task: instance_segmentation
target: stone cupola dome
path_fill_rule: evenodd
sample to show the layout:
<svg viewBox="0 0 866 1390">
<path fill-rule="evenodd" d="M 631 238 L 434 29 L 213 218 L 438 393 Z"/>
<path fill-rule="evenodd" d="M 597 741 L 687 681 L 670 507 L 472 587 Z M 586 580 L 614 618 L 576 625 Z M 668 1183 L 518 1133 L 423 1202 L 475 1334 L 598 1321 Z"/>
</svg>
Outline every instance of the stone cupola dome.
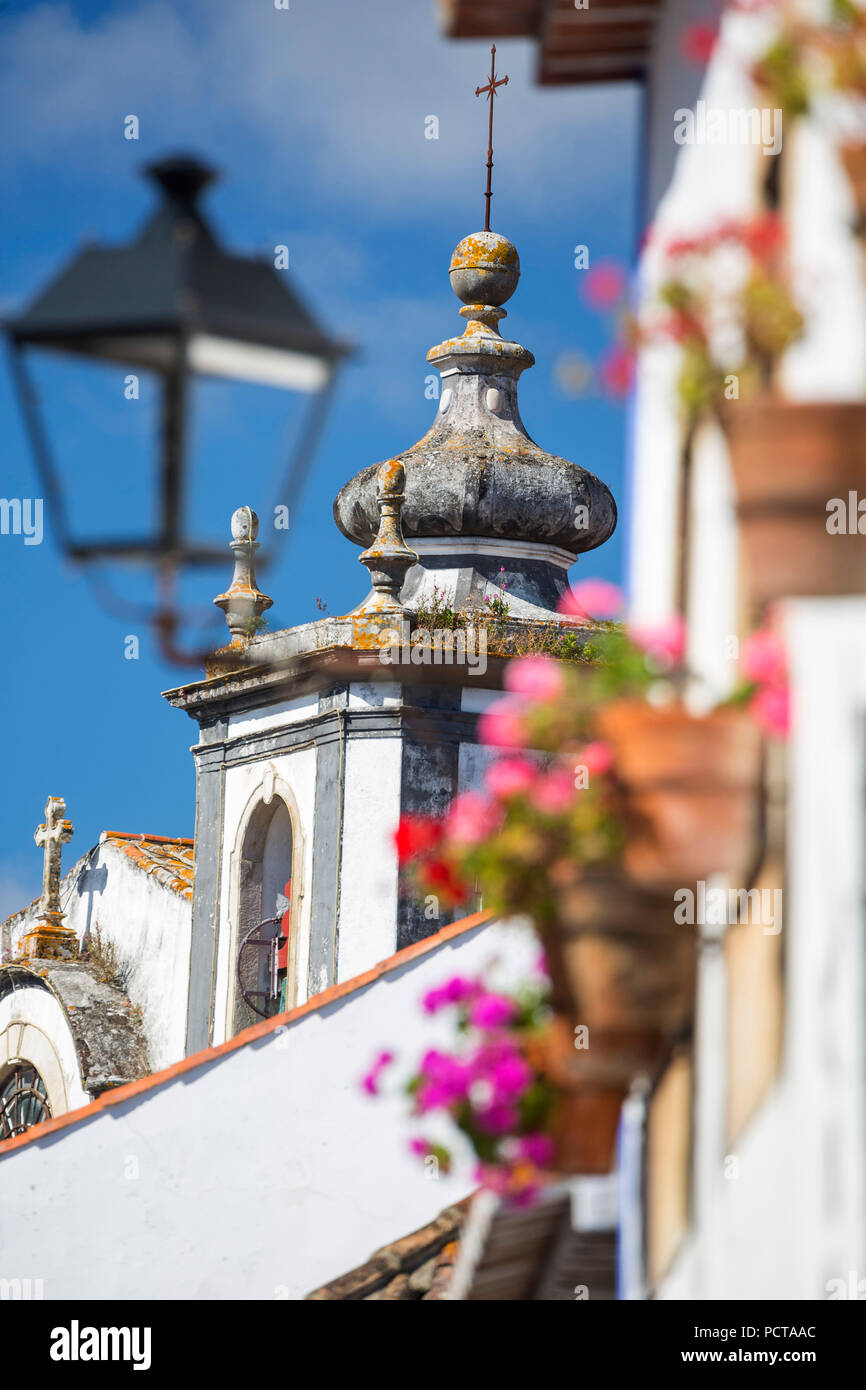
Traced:
<svg viewBox="0 0 866 1390">
<path fill-rule="evenodd" d="M 503 235 L 484 231 L 465 237 L 454 250 L 449 271 L 452 288 L 463 304 L 460 313 L 467 322 L 463 333 L 431 348 L 426 359 L 441 372 L 442 389 L 436 417 L 427 435 L 396 458 L 405 467 L 405 499 L 402 510 L 403 534 L 420 561 L 408 573 L 401 597 L 410 608 L 432 585 L 453 590 L 458 605 L 479 603 L 504 579 L 513 616 L 548 617 L 567 586 L 566 572 L 580 554 L 604 543 L 616 527 L 616 506 L 608 487 L 580 465 L 546 452 L 530 437 L 520 417 L 517 394 L 519 377 L 535 360 L 529 349 L 502 337 L 498 324 L 507 314 L 502 306 L 516 290 L 520 272 L 517 249 Z M 370 546 L 378 529 L 377 463 L 360 472 L 339 491 L 333 511 L 340 530 L 358 545 Z"/>
</svg>

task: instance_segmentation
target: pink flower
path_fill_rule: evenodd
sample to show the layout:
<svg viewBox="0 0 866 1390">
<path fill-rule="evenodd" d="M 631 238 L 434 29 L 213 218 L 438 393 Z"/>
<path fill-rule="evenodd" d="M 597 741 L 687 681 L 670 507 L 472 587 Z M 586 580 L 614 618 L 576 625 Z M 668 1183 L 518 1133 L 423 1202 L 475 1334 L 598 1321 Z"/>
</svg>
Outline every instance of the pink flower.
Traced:
<svg viewBox="0 0 866 1390">
<path fill-rule="evenodd" d="M 506 688 L 513 694 L 521 696 L 533 701 L 545 701 L 557 699 L 562 695 L 565 687 L 565 679 L 559 663 L 553 657 L 541 655 L 524 657 L 511 661 L 506 668 L 505 677 Z"/>
<path fill-rule="evenodd" d="M 539 1132 L 520 1136 L 518 1140 L 518 1151 L 521 1157 L 539 1167 L 546 1167 L 552 1162 L 555 1150 L 553 1139 L 545 1133 Z"/>
<path fill-rule="evenodd" d="M 578 763 L 585 768 L 590 777 L 603 774 L 610 770 L 613 764 L 613 753 L 609 743 L 597 739 L 585 745 L 578 755 Z"/>
<path fill-rule="evenodd" d="M 523 708 L 517 700 L 502 699 L 496 702 L 483 711 L 478 722 L 478 739 L 485 746 L 504 748 L 519 748 L 525 746 L 527 739 L 527 733 L 523 715 Z"/>
<path fill-rule="evenodd" d="M 502 1196 L 506 1193 L 511 1174 L 511 1167 L 500 1165 L 477 1163 L 473 1174 L 475 1183 Z"/>
<path fill-rule="evenodd" d="M 517 1012 L 517 1005 L 506 996 L 488 993 L 480 995 L 472 1004 L 469 1013 L 469 1022 L 474 1026 L 481 1029 L 494 1029 L 503 1027 L 513 1020 Z"/>
<path fill-rule="evenodd" d="M 501 799 L 506 799 L 525 791 L 534 781 L 538 771 L 536 765 L 524 758 L 505 758 L 491 764 L 485 775 L 485 785 L 492 795 Z"/>
<path fill-rule="evenodd" d="M 686 629 L 682 616 L 677 613 L 661 624 L 653 626 L 629 626 L 628 635 L 633 643 L 663 667 L 668 668 L 679 665 L 685 655 Z"/>
<path fill-rule="evenodd" d="M 789 734 L 791 721 L 789 689 L 785 686 L 772 686 L 768 685 L 760 689 L 754 696 L 749 706 L 757 721 L 766 732 L 775 738 L 784 739 Z"/>
<path fill-rule="evenodd" d="M 633 385 L 635 359 L 634 352 L 621 346 L 616 346 L 603 356 L 599 365 L 599 378 L 604 389 L 609 396 L 622 397 L 628 394 Z"/>
<path fill-rule="evenodd" d="M 744 674 L 750 680 L 760 685 L 767 684 L 780 685 L 785 683 L 787 672 L 787 657 L 784 643 L 780 635 L 772 630 L 759 630 L 750 635 L 743 644 L 741 656 L 741 663 Z"/>
<path fill-rule="evenodd" d="M 529 790 L 528 795 L 530 803 L 545 814 L 557 815 L 568 809 L 575 795 L 574 779 L 571 774 L 563 769 L 555 769 L 537 780 Z"/>
<path fill-rule="evenodd" d="M 565 593 L 559 603 L 558 608 L 560 612 L 577 615 L 586 618 L 611 619 L 617 616 L 622 609 L 624 600 L 621 590 L 615 585 L 603 579 L 587 579 L 577 584 Z"/>
<path fill-rule="evenodd" d="M 499 807 L 490 799 L 477 792 L 467 791 L 458 795 L 451 804 L 445 823 L 446 833 L 453 840 L 465 845 L 477 844 L 488 838 L 501 825 L 501 812 Z"/>
<path fill-rule="evenodd" d="M 409 1140 L 409 1149 L 411 1153 L 420 1157 L 426 1157 L 430 1151 L 430 1146 L 428 1141 L 420 1137 L 416 1137 Z"/>
<path fill-rule="evenodd" d="M 625 276 L 620 266 L 614 262 L 608 261 L 599 264 L 588 271 L 582 282 L 584 299 L 593 309 L 602 310 L 611 308 L 622 298 L 625 286 Z"/>
</svg>

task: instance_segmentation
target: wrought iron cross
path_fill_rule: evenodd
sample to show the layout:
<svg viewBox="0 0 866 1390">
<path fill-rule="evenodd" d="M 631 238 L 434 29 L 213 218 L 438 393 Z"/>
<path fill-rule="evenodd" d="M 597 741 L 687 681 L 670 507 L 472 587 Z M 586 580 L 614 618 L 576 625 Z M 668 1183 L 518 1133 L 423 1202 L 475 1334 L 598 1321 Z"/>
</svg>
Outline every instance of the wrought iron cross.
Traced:
<svg viewBox="0 0 866 1390">
<path fill-rule="evenodd" d="M 493 43 L 491 50 L 491 69 L 489 79 L 486 86 L 476 88 L 475 95 L 487 94 L 489 103 L 489 124 L 486 199 L 485 231 L 490 231 L 490 209 L 492 193 L 493 143 L 493 110 L 494 98 L 497 88 L 508 84 L 509 76 L 497 79 L 495 72 L 495 57 L 496 47 Z"/>
<path fill-rule="evenodd" d="M 60 886 L 62 845 L 72 839 L 73 829 L 71 822 L 63 817 L 66 809 L 65 801 L 59 797 L 49 797 L 45 809 L 46 821 L 37 828 L 34 835 L 35 843 L 44 850 L 43 875 L 43 891 L 41 909 L 43 916 L 52 920 L 61 918 L 59 894 Z"/>
</svg>

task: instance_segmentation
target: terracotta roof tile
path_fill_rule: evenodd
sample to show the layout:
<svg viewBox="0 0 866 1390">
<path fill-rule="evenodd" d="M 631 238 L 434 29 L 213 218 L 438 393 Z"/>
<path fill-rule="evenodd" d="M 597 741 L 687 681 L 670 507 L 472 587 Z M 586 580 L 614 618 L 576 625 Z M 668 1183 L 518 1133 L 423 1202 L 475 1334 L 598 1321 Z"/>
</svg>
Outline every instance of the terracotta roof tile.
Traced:
<svg viewBox="0 0 866 1390">
<path fill-rule="evenodd" d="M 381 1248 L 368 1261 L 307 1295 L 307 1300 L 324 1301 L 419 1301 L 440 1298 L 448 1283 L 458 1248 L 458 1238 L 472 1198 L 467 1198 L 442 1212 L 426 1226 Z"/>
<path fill-rule="evenodd" d="M 174 839 L 148 834 L 134 834 L 105 831 L 100 837 L 100 844 L 108 844 L 119 850 L 139 868 L 152 875 L 165 886 L 188 900 L 192 900 L 194 872 L 194 840 L 185 838 Z"/>
<path fill-rule="evenodd" d="M 261 1021 L 222 1043 L 188 1055 L 165 1069 L 106 1093 L 90 1104 L 35 1125 L 22 1134 L 0 1144 L 0 1160 L 12 1151 L 31 1143 L 38 1143 L 50 1134 L 69 1126 L 88 1122 L 105 1109 L 139 1097 L 178 1078 L 247 1046 L 371 985 L 391 972 L 494 920 L 494 915 L 490 910 L 478 912 L 444 927 L 436 933 L 402 949 L 361 974 L 332 986 L 286 1012 Z"/>
</svg>

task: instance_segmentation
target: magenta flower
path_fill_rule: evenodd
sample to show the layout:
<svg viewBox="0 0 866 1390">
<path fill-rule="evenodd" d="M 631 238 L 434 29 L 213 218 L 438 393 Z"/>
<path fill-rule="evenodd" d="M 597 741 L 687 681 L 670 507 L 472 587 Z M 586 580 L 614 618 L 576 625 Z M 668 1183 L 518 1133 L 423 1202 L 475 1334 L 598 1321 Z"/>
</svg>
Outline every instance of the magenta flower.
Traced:
<svg viewBox="0 0 866 1390">
<path fill-rule="evenodd" d="M 430 1049 L 421 1061 L 420 1074 L 423 1081 L 416 1095 L 416 1102 L 419 1113 L 439 1108 L 447 1108 L 466 1097 L 470 1083 L 469 1069 L 455 1057 Z"/>
<path fill-rule="evenodd" d="M 501 811 L 495 802 L 479 793 L 472 791 L 466 791 L 457 796 L 451 804 L 445 823 L 446 834 L 453 840 L 465 845 L 479 844 L 496 831 L 501 823 Z"/>
<path fill-rule="evenodd" d="M 369 1070 L 361 1079 L 361 1087 L 368 1095 L 379 1095 L 379 1078 L 382 1071 L 394 1061 L 393 1053 L 386 1051 L 382 1051 L 378 1055 Z"/>
<path fill-rule="evenodd" d="M 421 1157 L 426 1157 L 430 1150 L 429 1142 L 425 1139 L 420 1137 L 415 1137 L 409 1140 L 409 1149 L 412 1154 Z"/>
<path fill-rule="evenodd" d="M 521 1157 L 539 1167 L 548 1167 L 553 1160 L 555 1149 L 554 1142 L 550 1135 L 540 1132 L 520 1136 L 517 1141 L 518 1151 Z"/>
<path fill-rule="evenodd" d="M 538 702 L 558 699 L 562 694 L 565 687 L 564 676 L 560 665 L 553 657 L 542 655 L 520 657 L 508 664 L 505 674 L 505 686 L 511 693 Z"/>
<path fill-rule="evenodd" d="M 485 785 L 492 795 L 501 799 L 506 799 L 526 791 L 536 778 L 538 771 L 537 766 L 527 758 L 512 757 L 501 759 L 491 764 L 485 775 Z"/>
<path fill-rule="evenodd" d="M 621 590 L 615 585 L 602 579 L 587 579 L 568 590 L 559 602 L 558 610 L 563 613 L 587 618 L 608 619 L 614 618 L 622 611 L 624 600 Z"/>
<path fill-rule="evenodd" d="M 518 1114 L 514 1106 L 499 1102 L 495 1102 L 478 1111 L 476 1117 L 480 1128 L 490 1135 L 499 1135 L 506 1134 L 518 1124 Z"/>
<path fill-rule="evenodd" d="M 517 1005 L 507 996 L 488 993 L 480 995 L 472 1004 L 469 1011 L 469 1022 L 475 1027 L 482 1029 L 494 1029 L 506 1026 L 518 1013 Z"/>
<path fill-rule="evenodd" d="M 625 276 L 621 267 L 616 262 L 609 261 L 601 263 L 589 270 L 582 280 L 583 296 L 588 305 L 597 310 L 603 310 L 611 308 L 617 304 L 623 296 L 625 287 Z"/>
<path fill-rule="evenodd" d="M 743 644 L 741 656 L 741 665 L 746 678 L 760 685 L 766 684 L 783 685 L 787 677 L 787 658 L 784 642 L 777 632 L 770 630 L 760 630 L 750 635 Z"/>
<path fill-rule="evenodd" d="M 632 642 L 665 669 L 676 666 L 684 659 L 686 640 L 686 631 L 684 619 L 677 613 L 661 624 L 629 626 L 628 634 Z"/>
<path fill-rule="evenodd" d="M 490 1085 L 495 1103 L 511 1103 L 518 1100 L 531 1083 L 533 1078 L 532 1070 L 521 1053 L 506 1039 L 498 1043 L 480 1048 L 471 1062 L 470 1067 L 473 1082 L 483 1081 Z"/>
<path fill-rule="evenodd" d="M 452 1004 L 463 1002 L 472 998 L 480 992 L 482 986 L 476 981 L 463 977 L 455 976 L 444 984 L 429 991 L 423 997 L 422 1004 L 425 1012 L 433 1014 L 443 1007 Z"/>
<path fill-rule="evenodd" d="M 516 700 L 502 699 L 489 706 L 480 716 L 478 723 L 478 738 L 481 743 L 491 747 L 516 749 L 525 746 L 527 741 L 527 733 L 523 716 L 523 706 Z"/>
<path fill-rule="evenodd" d="M 456 1003 L 469 999 L 480 992 L 481 988 L 479 981 L 459 976 L 454 976 L 443 987 L 449 1002 Z"/>
<path fill-rule="evenodd" d="M 784 686 L 765 686 L 755 694 L 750 704 L 750 708 L 754 716 L 763 729 L 774 738 L 783 739 L 789 734 L 791 725 L 790 696 L 788 688 Z"/>
</svg>

